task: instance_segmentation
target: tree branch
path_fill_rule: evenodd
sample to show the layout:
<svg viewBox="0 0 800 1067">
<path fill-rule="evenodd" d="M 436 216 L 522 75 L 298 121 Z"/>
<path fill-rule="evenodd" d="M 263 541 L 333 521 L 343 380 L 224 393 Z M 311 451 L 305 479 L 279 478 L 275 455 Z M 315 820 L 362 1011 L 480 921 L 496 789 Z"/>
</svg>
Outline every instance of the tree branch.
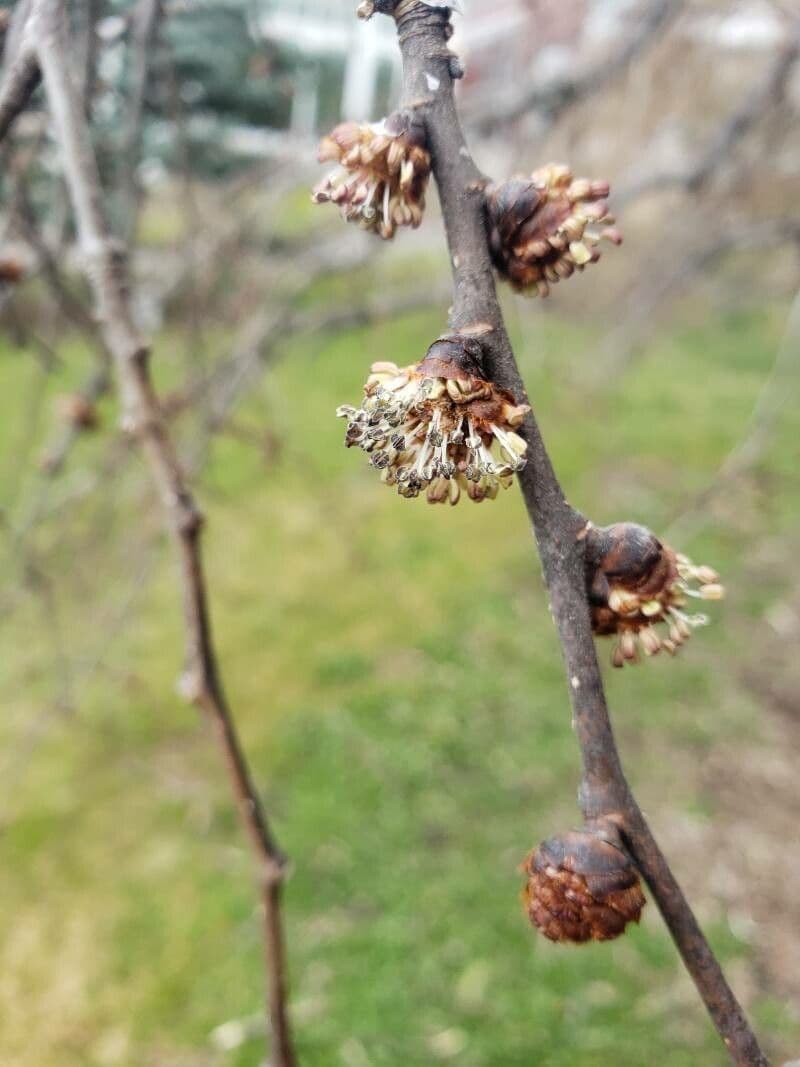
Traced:
<svg viewBox="0 0 800 1067">
<path fill-rule="evenodd" d="M 186 661 L 181 690 L 209 715 L 223 750 L 236 799 L 258 863 L 259 883 L 262 897 L 267 971 L 269 980 L 268 1013 L 272 1028 L 273 1067 L 294 1067 L 296 1061 L 288 1022 L 285 953 L 280 906 L 286 861 L 270 829 L 240 743 L 222 683 L 212 635 L 200 540 L 203 519 L 185 480 L 150 377 L 148 348 L 138 332 L 130 309 L 124 250 L 113 240 L 104 213 L 99 175 L 84 114 L 67 62 L 68 33 L 64 0 L 34 0 L 31 29 L 76 220 L 79 239 L 108 349 L 112 355 L 121 389 L 125 428 L 140 439 L 148 459 L 180 561 L 186 641 Z"/>
<path fill-rule="evenodd" d="M 3 77 L 0 83 L 0 143 L 4 140 L 16 119 L 26 107 L 40 80 L 40 72 L 29 24 L 31 6 L 28 0 L 22 0 L 14 13 L 5 36 Z"/>
<path fill-rule="evenodd" d="M 163 12 L 162 0 L 139 0 L 134 10 L 131 21 L 132 45 L 132 65 L 127 122 L 121 155 L 123 170 L 121 187 L 125 230 L 128 240 L 135 234 L 141 194 L 138 172 L 146 100 L 154 49 Z"/>
<path fill-rule="evenodd" d="M 617 209 L 644 195 L 675 188 L 694 194 L 700 193 L 729 158 L 737 146 L 768 112 L 784 99 L 791 75 L 800 57 L 800 21 L 798 19 L 787 42 L 780 48 L 766 75 L 760 78 L 736 109 L 732 111 L 694 163 L 687 170 L 653 174 L 632 182 L 615 194 L 614 202 Z"/>
<path fill-rule="evenodd" d="M 678 14 L 685 5 L 685 0 L 652 0 L 631 32 L 615 53 L 568 78 L 554 80 L 542 85 L 531 86 L 510 103 L 506 105 L 491 102 L 477 113 L 467 115 L 470 125 L 474 125 L 480 133 L 488 133 L 499 124 L 507 124 L 535 111 L 543 116 L 549 125 L 553 125 L 564 111 L 602 88 L 624 73 Z"/>
<path fill-rule="evenodd" d="M 566 502 L 535 419 L 530 414 L 521 431 L 528 444 L 528 464 L 520 475 L 520 484 L 535 533 L 565 663 L 574 724 L 583 756 L 581 804 L 586 820 L 607 819 L 617 824 L 631 855 L 648 884 L 687 967 L 735 1064 L 763 1067 L 768 1063 L 694 916 L 655 841 L 625 779 L 613 733 L 591 629 L 584 575 L 586 519 Z M 486 375 L 522 402 L 527 397 L 498 304 L 485 227 L 483 190 L 487 182 L 472 159 L 463 136 L 453 94 L 453 62 L 447 47 L 449 12 L 414 0 L 399 0 L 394 9 L 404 67 L 404 104 L 425 119 L 453 269 L 454 297 L 450 326 L 457 331 L 482 323 Z"/>
</svg>

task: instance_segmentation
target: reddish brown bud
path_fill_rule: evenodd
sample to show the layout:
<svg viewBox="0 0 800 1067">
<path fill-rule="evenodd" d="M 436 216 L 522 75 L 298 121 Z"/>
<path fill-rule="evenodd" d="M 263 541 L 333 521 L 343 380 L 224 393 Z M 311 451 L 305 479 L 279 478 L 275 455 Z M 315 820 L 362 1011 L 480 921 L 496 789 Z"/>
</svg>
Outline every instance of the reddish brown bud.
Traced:
<svg viewBox="0 0 800 1067">
<path fill-rule="evenodd" d="M 551 941 L 579 943 L 611 940 L 620 936 L 630 922 L 639 922 L 645 902 L 638 875 L 612 826 L 601 830 L 576 830 L 548 839 L 530 854 L 525 867 L 528 879 L 524 892 L 524 902 L 530 922 Z"/>
<path fill-rule="evenodd" d="M 77 430 L 84 431 L 91 431 L 97 428 L 99 424 L 99 414 L 94 403 L 78 393 L 64 394 L 56 398 L 56 409 L 60 418 L 71 425 Z"/>
<path fill-rule="evenodd" d="M 688 599 L 716 600 L 724 598 L 724 590 L 715 571 L 706 566 L 696 566 L 687 558 L 665 545 L 647 528 L 633 523 L 621 523 L 605 528 L 589 527 L 586 534 L 586 579 L 594 632 L 600 636 L 617 635 L 619 640 L 612 654 L 612 662 L 617 668 L 638 660 L 640 650 L 649 658 L 663 649 L 673 656 L 695 629 L 708 623 L 707 615 L 687 615 L 684 610 Z"/>
<path fill-rule="evenodd" d="M 603 238 L 620 245 L 623 236 L 615 228 L 605 200 L 610 190 L 608 182 L 575 179 L 567 166 L 551 164 L 534 172 L 530 179 L 518 178 L 487 189 L 490 249 L 498 273 L 518 290 L 548 296 L 549 286 L 600 259 L 598 244 Z"/>
<path fill-rule="evenodd" d="M 482 363 L 483 349 L 480 341 L 473 337 L 463 337 L 457 334 L 448 334 L 436 340 L 430 347 L 425 357 L 419 365 L 420 373 L 434 377 L 462 379 L 472 377 L 480 380 L 483 376 Z"/>
<path fill-rule="evenodd" d="M 24 266 L 18 259 L 8 256 L 0 257 L 0 284 L 6 284 L 10 285 L 17 284 L 23 279 L 25 272 Z"/>
</svg>

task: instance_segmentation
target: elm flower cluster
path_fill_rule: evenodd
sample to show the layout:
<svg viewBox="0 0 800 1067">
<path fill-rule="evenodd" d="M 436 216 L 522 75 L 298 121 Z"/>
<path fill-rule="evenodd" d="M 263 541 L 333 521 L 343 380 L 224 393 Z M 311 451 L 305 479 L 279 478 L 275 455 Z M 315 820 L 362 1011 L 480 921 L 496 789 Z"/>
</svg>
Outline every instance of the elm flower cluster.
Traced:
<svg viewBox="0 0 800 1067">
<path fill-rule="evenodd" d="M 347 221 L 354 222 L 386 239 L 391 239 L 399 226 L 419 227 L 423 216 L 426 192 L 431 170 L 431 157 L 427 148 L 424 121 L 411 111 L 398 111 L 376 124 L 341 123 L 320 143 L 319 162 L 334 162 L 338 165 L 315 189 L 312 197 L 315 203 L 335 203 Z"/>
<path fill-rule="evenodd" d="M 599 635 L 615 635 L 618 639 L 611 656 L 614 667 L 638 661 L 640 651 L 649 658 L 663 650 L 674 656 L 696 628 L 707 625 L 710 619 L 704 614 L 691 614 L 685 609 L 690 598 L 712 601 L 724 599 L 725 592 L 716 571 L 707 566 L 697 566 L 687 557 L 664 545 L 647 529 L 632 523 L 623 523 L 602 529 L 590 528 L 587 534 L 587 582 L 594 632 Z"/>
<path fill-rule="evenodd" d="M 508 488 L 526 461 L 526 443 L 517 432 L 530 408 L 525 404 L 517 404 L 511 395 L 480 376 L 480 344 L 473 339 L 452 336 L 435 341 L 422 363 L 402 369 L 392 362 L 375 363 L 365 386 L 362 407 L 341 406 L 336 415 L 347 419 L 346 446 L 357 446 L 367 453 L 385 485 L 396 486 L 400 496 L 413 499 L 425 492 L 428 502 L 457 504 L 463 493 L 476 502 L 496 498 L 500 488 Z"/>
<path fill-rule="evenodd" d="M 533 172 L 531 179 L 517 178 L 487 188 L 490 250 L 498 273 L 520 291 L 547 297 L 552 285 L 600 259 L 599 242 L 604 238 L 617 245 L 622 244 L 622 236 L 608 210 L 609 183 L 601 180 L 575 179 L 570 169 L 563 165 L 551 164 Z"/>
</svg>

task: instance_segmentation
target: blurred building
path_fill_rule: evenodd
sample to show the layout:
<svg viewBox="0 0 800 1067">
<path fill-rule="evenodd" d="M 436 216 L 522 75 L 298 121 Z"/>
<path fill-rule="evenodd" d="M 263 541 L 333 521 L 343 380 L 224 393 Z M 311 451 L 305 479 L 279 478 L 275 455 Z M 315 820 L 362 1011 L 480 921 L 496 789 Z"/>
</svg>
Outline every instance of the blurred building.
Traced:
<svg viewBox="0 0 800 1067">
<path fill-rule="evenodd" d="M 265 0 L 258 22 L 258 29 L 263 38 L 301 53 L 307 62 L 298 66 L 291 126 L 294 133 L 302 134 L 314 133 L 333 94 L 338 98 L 335 115 L 325 114 L 326 119 L 346 116 L 353 119 L 374 118 L 382 109 L 389 89 L 394 82 L 398 66 L 396 38 L 390 20 L 377 17 L 364 24 L 355 18 L 356 0 Z M 322 93 L 330 94 L 323 102 Z"/>
<path fill-rule="evenodd" d="M 298 66 L 294 81 L 294 104 L 291 127 L 295 133 L 309 134 L 332 119 L 346 117 L 358 119 L 375 118 L 384 113 L 399 84 L 399 59 L 392 21 L 377 17 L 364 24 L 355 18 L 356 0 L 261 0 L 257 22 L 258 33 L 266 40 L 298 52 L 307 62 Z M 587 28 L 587 20 L 609 25 L 630 9 L 635 0 L 462 0 L 463 16 L 455 15 L 455 46 L 467 63 L 467 75 L 462 90 L 466 95 L 485 87 L 496 95 L 503 82 L 511 93 L 520 79 L 529 77 L 534 58 L 546 74 L 569 66 Z M 502 65 L 496 61 L 502 51 Z"/>
<path fill-rule="evenodd" d="M 364 24 L 355 18 L 356 0 L 263 0 L 257 20 L 258 31 L 264 39 L 299 52 L 307 62 L 298 66 L 294 84 L 293 132 L 303 134 L 312 132 L 327 119 L 346 117 L 357 119 L 375 118 L 384 112 L 399 83 L 399 58 L 394 30 L 390 20 L 377 17 Z M 545 40 L 573 38 L 581 21 L 585 0 L 565 4 L 554 0 L 467 0 L 468 18 L 456 17 L 456 47 L 470 62 L 465 92 L 498 76 L 497 51 L 501 46 L 504 54 L 501 76 L 511 79 L 522 77 Z M 335 97 L 335 114 L 331 114 L 331 97 Z"/>
<path fill-rule="evenodd" d="M 465 14 L 454 16 L 455 35 L 453 46 L 465 61 L 467 74 L 460 91 L 466 96 L 485 92 L 499 103 L 518 94 L 520 84 L 545 83 L 569 77 L 577 65 L 601 59 L 632 33 L 649 0 L 459 0 Z M 297 52 L 304 60 L 296 66 L 293 85 L 292 131 L 305 136 L 340 118 L 366 119 L 380 117 L 396 98 L 399 81 L 399 58 L 392 21 L 378 16 L 365 24 L 354 17 L 357 0 L 259 0 L 257 27 L 262 38 Z M 773 5 L 766 0 L 739 0 L 728 5 L 699 5 L 683 23 L 683 33 L 697 45 L 716 49 L 773 48 L 786 32 Z"/>
</svg>

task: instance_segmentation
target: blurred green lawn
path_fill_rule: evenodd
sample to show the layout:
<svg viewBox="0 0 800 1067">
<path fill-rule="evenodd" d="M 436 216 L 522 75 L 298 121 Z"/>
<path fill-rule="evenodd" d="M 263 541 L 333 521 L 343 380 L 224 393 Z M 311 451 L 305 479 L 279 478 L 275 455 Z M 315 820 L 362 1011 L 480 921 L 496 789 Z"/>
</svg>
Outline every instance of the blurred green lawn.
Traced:
<svg viewBox="0 0 800 1067">
<path fill-rule="evenodd" d="M 279 366 L 248 399 L 241 417 L 279 431 L 285 450 L 272 467 L 242 442 L 217 439 L 201 492 L 209 517 L 206 545 L 221 660 L 241 729 L 280 838 L 295 862 L 286 898 L 294 1015 L 304 1067 L 414 1067 L 448 1061 L 467 1067 L 714 1067 L 727 1061 L 651 904 L 642 926 L 614 944 L 573 950 L 554 947 L 533 936 L 520 909 L 518 864 L 541 837 L 575 824 L 578 759 L 556 644 L 523 507 L 515 490 L 493 505 L 434 508 L 398 499 L 343 444 L 335 404 L 356 399 L 371 359 L 417 359 L 442 325 L 432 312 L 329 338 L 292 342 Z M 212 742 L 173 690 L 182 655 L 172 556 L 164 550 L 108 660 L 71 713 L 48 712 L 54 687 L 40 599 L 33 588 L 0 621 L 0 806 L 0 1061 L 4 1067 L 256 1067 L 263 1052 L 258 1032 L 225 1053 L 209 1037 L 225 1021 L 259 1019 L 263 978 L 251 867 Z M 552 314 L 521 319 L 518 342 L 533 402 L 571 499 L 600 523 L 631 517 L 661 530 L 702 489 L 742 432 L 780 340 L 785 308 L 715 317 L 706 326 L 660 338 L 604 398 L 576 385 L 592 339 Z M 758 737 L 758 712 L 731 669 L 744 623 L 758 619 L 769 590 L 746 583 L 747 559 L 759 537 L 791 528 L 800 480 L 790 455 L 800 424 L 797 405 L 790 405 L 756 477 L 756 502 L 732 524 L 715 517 L 685 551 L 722 569 L 732 595 L 677 662 L 658 660 L 608 678 L 617 729 L 632 779 L 656 828 L 677 816 L 705 822 L 716 815 L 691 773 L 714 744 Z M 112 506 L 95 501 L 33 540 L 55 580 L 55 611 L 70 653 L 86 660 L 103 639 L 102 597 L 125 597 L 135 569 L 120 534 L 158 521 L 119 483 Z M 26 353 L 0 349 L 2 497 L 8 493 L 30 422 L 37 372 Z M 760 996 L 754 1013 L 775 1056 L 786 1058 L 800 1046 L 800 1027 L 776 1001 Z M 738 975 L 750 954 L 710 895 L 700 907 L 715 947 Z M 104 536 L 86 559 L 74 551 L 86 527 L 105 515 Z M 21 559 L 4 540 L 0 563 L 4 588 L 17 582 Z M 51 386 L 57 392 L 76 379 L 85 355 L 66 349 L 72 364 Z M 156 365 L 167 378 L 174 347 L 166 336 L 156 345 Z M 103 442 L 81 444 L 71 477 Z M 46 410 L 31 432 L 47 428 Z"/>
</svg>

